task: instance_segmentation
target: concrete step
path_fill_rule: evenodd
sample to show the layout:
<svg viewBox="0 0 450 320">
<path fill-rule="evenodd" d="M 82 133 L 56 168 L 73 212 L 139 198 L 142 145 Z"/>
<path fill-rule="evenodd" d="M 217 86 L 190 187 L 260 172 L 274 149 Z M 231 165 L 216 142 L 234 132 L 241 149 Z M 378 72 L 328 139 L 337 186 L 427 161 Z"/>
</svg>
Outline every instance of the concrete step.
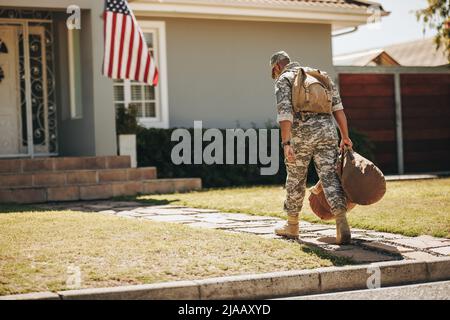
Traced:
<svg viewBox="0 0 450 320">
<path fill-rule="evenodd" d="M 50 171 L 24 173 L 16 174 L 0 174 L 0 189 L 9 188 L 38 187 L 59 187 L 75 185 L 80 185 L 119 181 L 134 181 L 156 179 L 157 171 L 155 167 L 144 167 L 140 168 L 129 168 L 109 169 L 87 170 L 71 170 L 50 172 Z"/>
<path fill-rule="evenodd" d="M 55 187 L 34 187 L 6 188 L 0 189 L 0 203 L 40 203 L 54 201 L 67 201 L 88 200 L 107 199 L 119 196 L 132 196 L 140 194 L 157 194 L 192 191 L 201 189 L 201 179 L 197 178 L 182 178 L 180 179 L 155 179 L 135 181 L 128 181 L 110 182 L 82 185 L 70 185 Z"/>
<path fill-rule="evenodd" d="M 94 157 L 51 157 L 28 159 L 0 159 L 0 174 L 26 173 L 39 172 L 52 172 L 72 170 L 93 170 L 106 169 L 131 168 L 131 161 L 129 156 L 98 156 Z"/>
</svg>

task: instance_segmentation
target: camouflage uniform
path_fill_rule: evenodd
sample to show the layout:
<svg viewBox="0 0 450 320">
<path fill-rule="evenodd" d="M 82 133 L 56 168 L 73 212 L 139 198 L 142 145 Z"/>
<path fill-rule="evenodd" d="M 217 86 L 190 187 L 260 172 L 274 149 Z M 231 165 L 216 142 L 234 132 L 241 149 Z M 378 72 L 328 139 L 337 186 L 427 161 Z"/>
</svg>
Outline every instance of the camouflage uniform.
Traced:
<svg viewBox="0 0 450 320">
<path fill-rule="evenodd" d="M 284 69 L 275 84 L 275 91 L 277 103 L 277 122 L 288 120 L 292 122 L 292 133 L 291 142 L 295 155 L 295 163 L 289 163 L 285 160 L 287 171 L 286 189 L 287 195 L 284 205 L 284 209 L 289 216 L 294 216 L 300 213 L 305 195 L 307 171 L 311 159 L 313 159 L 319 177 L 322 182 L 325 196 L 334 215 L 341 214 L 347 212 L 346 198 L 335 169 L 335 165 L 339 151 L 337 130 L 331 114 L 306 113 L 294 114 L 291 98 L 291 90 L 295 75 L 300 66 L 297 62 L 291 62 Z M 331 81 L 333 88 L 332 112 L 343 109 L 339 93 L 333 81 Z"/>
</svg>

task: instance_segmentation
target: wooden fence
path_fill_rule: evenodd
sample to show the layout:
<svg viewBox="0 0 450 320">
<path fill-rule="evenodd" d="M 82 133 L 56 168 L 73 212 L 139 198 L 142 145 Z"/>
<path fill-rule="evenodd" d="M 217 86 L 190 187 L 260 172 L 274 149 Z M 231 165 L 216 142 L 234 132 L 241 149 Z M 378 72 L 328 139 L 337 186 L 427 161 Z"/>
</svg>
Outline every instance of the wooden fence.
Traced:
<svg viewBox="0 0 450 320">
<path fill-rule="evenodd" d="M 368 135 L 375 145 L 375 163 L 386 173 L 404 173 L 450 171 L 450 67 L 430 68 L 406 67 L 336 67 L 338 74 L 338 83 L 341 95 L 350 126 Z"/>
</svg>

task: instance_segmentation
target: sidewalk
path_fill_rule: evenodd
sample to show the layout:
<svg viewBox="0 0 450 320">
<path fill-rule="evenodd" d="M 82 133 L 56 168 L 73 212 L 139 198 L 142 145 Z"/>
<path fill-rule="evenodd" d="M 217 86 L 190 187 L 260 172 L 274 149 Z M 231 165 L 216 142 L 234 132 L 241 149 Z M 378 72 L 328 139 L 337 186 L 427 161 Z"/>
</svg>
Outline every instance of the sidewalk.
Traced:
<svg viewBox="0 0 450 320">
<path fill-rule="evenodd" d="M 299 243 L 309 246 L 319 248 L 325 252 L 334 256 L 347 258 L 356 263 L 367 263 L 398 260 L 405 260 L 428 261 L 439 257 L 450 256 L 450 239 L 442 239 L 429 236 L 409 237 L 401 235 L 360 229 L 352 229 L 352 243 L 348 245 L 335 245 L 335 225 L 316 224 L 301 222 L 300 227 L 301 231 Z M 144 219 L 163 222 L 179 223 L 194 227 L 222 230 L 229 232 L 254 234 L 263 237 L 281 239 L 273 233 L 275 227 L 284 224 L 284 220 L 278 218 L 263 216 L 257 216 L 238 213 L 224 213 L 217 210 L 193 208 L 168 205 L 153 206 L 137 202 L 121 201 L 85 201 L 79 202 L 47 204 L 39 205 L 40 208 L 56 210 L 69 210 L 110 214 L 135 219 Z M 295 241 L 293 240 L 285 240 L 281 241 Z"/>
</svg>

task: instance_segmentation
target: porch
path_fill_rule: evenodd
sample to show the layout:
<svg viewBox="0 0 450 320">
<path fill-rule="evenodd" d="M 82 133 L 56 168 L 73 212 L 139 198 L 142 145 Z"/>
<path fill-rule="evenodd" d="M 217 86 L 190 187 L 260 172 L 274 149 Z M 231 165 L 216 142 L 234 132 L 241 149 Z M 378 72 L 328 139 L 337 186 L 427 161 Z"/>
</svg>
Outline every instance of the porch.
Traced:
<svg viewBox="0 0 450 320">
<path fill-rule="evenodd" d="M 57 201 L 95 200 L 123 196 L 132 196 L 140 194 L 148 194 L 182 192 L 201 189 L 201 179 L 192 178 L 176 179 L 157 179 L 157 171 L 155 167 L 131 168 L 130 156 L 101 156 L 99 157 L 63 157 L 28 159 L 6 159 L 0 160 L 0 203 L 39 203 Z"/>
<path fill-rule="evenodd" d="M 101 75 L 103 34 L 101 21 L 102 3 L 79 1 L 67 2 L 61 1 L 49 10 L 48 3 L 32 3 L 32 1 L 22 1 L 16 5 L 8 0 L 0 10 L 0 158 L 27 158 L 61 156 L 100 156 L 117 154 L 112 81 Z M 69 4 L 75 4 L 80 12 L 80 29 L 69 29 L 66 23 L 71 14 L 66 11 Z"/>
</svg>

